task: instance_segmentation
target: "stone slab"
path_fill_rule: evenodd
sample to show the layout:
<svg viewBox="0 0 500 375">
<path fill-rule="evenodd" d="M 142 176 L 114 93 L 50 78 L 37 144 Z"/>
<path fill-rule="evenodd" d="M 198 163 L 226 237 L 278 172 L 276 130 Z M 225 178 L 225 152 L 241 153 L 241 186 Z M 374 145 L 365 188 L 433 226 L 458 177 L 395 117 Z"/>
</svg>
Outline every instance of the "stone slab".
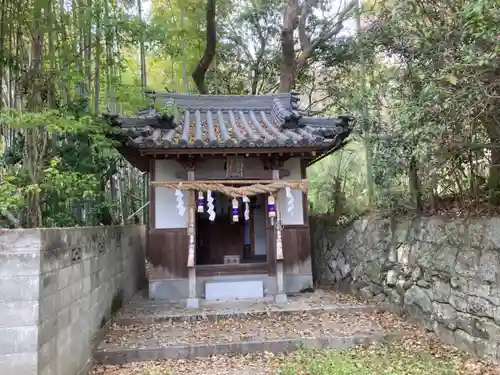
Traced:
<svg viewBox="0 0 500 375">
<path fill-rule="evenodd" d="M 230 301 L 244 299 L 260 299 L 264 297 L 264 286 L 262 281 L 258 280 L 249 280 L 247 281 L 215 282 L 207 282 L 205 285 L 205 299 L 208 301 Z"/>
<path fill-rule="evenodd" d="M 287 295 L 283 293 L 275 295 L 274 300 L 276 304 L 286 304 L 288 301 Z"/>
<path fill-rule="evenodd" d="M 189 294 L 188 277 L 181 279 L 151 279 L 149 282 L 149 298 L 155 300 L 184 300 L 189 298 Z M 196 295 L 199 297 L 204 297 L 206 282 L 216 282 L 223 281 L 227 282 L 247 280 L 261 280 L 264 284 L 264 294 L 272 296 L 276 294 L 276 276 L 254 274 L 256 275 L 249 275 L 211 276 L 207 277 L 197 276 L 196 285 Z M 299 292 L 313 287 L 313 282 L 312 275 L 290 275 L 284 274 L 285 292 L 288 294 L 299 293 Z"/>
<path fill-rule="evenodd" d="M 200 305 L 200 303 L 199 299 L 195 298 L 190 298 L 186 300 L 186 308 L 191 309 L 198 309 Z"/>
</svg>

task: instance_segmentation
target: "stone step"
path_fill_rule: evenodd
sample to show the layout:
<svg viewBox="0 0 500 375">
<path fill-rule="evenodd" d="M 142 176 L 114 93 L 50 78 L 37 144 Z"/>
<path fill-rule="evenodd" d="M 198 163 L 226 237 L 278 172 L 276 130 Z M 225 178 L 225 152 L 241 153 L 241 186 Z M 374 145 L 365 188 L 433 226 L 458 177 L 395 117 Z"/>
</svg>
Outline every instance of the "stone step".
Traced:
<svg viewBox="0 0 500 375">
<path fill-rule="evenodd" d="M 354 345 L 389 340 L 400 336 L 394 324 L 380 313 L 367 312 L 349 313 L 320 310 L 292 314 L 229 316 L 199 320 L 176 320 L 128 325 L 113 324 L 100 344 L 95 350 L 94 357 L 97 364 L 121 364 L 129 362 L 146 361 L 161 359 L 190 359 L 220 354 L 232 355 L 259 352 L 288 352 L 302 348 L 321 349 L 343 348 Z"/>
<path fill-rule="evenodd" d="M 292 315 L 308 311 L 312 313 L 333 312 L 341 314 L 379 311 L 379 306 L 361 303 L 353 298 L 348 298 L 333 291 L 317 290 L 313 293 L 305 293 L 289 296 L 287 303 L 281 304 L 274 303 L 273 298 L 268 296 L 253 300 L 242 300 L 225 302 L 200 300 L 200 306 L 196 309 L 187 309 L 185 301 L 157 300 L 148 300 L 147 294 L 139 294 L 114 316 L 115 324 L 124 325 L 159 322 L 167 320 L 186 321 L 207 319 L 212 320 L 224 317 L 230 317 Z"/>
<path fill-rule="evenodd" d="M 208 308 L 197 310 L 171 311 L 167 311 L 160 307 L 158 309 L 150 308 L 147 314 L 138 314 L 122 312 L 113 318 L 113 322 L 118 325 L 123 325 L 146 324 L 167 321 L 186 321 L 207 320 L 212 321 L 224 318 L 231 318 L 262 317 L 260 316 L 272 317 L 286 315 L 299 315 L 305 312 L 312 314 L 320 314 L 327 312 L 341 314 L 366 313 L 372 313 L 381 311 L 379 306 L 375 305 L 363 305 L 335 304 L 320 306 L 314 306 L 308 307 L 288 305 L 281 306 L 271 305 L 267 308 L 262 307 L 250 308 L 245 308 L 231 307 L 226 304 L 222 304 L 218 307 L 212 304 L 213 309 Z M 129 309 L 133 307 L 129 306 Z"/>
<path fill-rule="evenodd" d="M 263 352 L 278 353 L 285 353 L 298 350 L 309 349 L 317 350 L 322 349 L 343 349 L 359 345 L 367 345 L 375 343 L 385 343 L 398 340 L 403 336 L 402 332 L 387 333 L 381 332 L 377 333 L 368 332 L 355 334 L 349 336 L 274 340 L 260 341 L 242 341 L 227 343 L 219 343 L 184 345 L 178 345 L 167 347 L 135 348 L 120 348 L 107 351 L 99 350 L 94 351 L 94 363 L 105 365 L 121 365 L 135 362 L 165 360 L 186 360 L 200 358 L 206 358 L 215 355 L 233 355 Z"/>
</svg>

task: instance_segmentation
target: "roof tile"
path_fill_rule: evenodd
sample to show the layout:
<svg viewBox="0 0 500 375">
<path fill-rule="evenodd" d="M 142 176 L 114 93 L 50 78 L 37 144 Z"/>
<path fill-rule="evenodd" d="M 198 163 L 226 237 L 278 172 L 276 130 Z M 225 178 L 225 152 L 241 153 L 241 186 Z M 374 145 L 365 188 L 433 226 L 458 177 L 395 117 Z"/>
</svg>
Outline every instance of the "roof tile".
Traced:
<svg viewBox="0 0 500 375">
<path fill-rule="evenodd" d="M 130 137 L 129 144 L 141 148 L 180 148 L 255 147 L 276 147 L 323 146 L 348 136 L 352 128 L 350 116 L 330 117 L 315 117 L 301 116 L 298 111 L 298 95 L 294 93 L 257 96 L 213 96 L 164 93 L 166 94 L 155 94 L 155 100 L 171 105 L 175 103 L 180 113 L 172 119 L 171 129 L 163 118 L 161 123 L 156 120 L 161 116 L 152 109 L 140 111 L 136 118 L 123 118 L 107 115 L 108 120 L 114 124 L 122 127 Z"/>
</svg>

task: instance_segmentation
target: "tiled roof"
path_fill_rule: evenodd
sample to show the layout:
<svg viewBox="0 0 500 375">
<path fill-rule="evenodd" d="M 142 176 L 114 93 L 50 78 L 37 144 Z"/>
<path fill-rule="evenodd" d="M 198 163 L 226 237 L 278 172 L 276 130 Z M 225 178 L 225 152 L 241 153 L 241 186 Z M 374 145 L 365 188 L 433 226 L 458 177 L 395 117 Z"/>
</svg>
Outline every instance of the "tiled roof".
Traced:
<svg viewBox="0 0 500 375">
<path fill-rule="evenodd" d="M 348 116 L 330 117 L 318 117 L 302 116 L 298 108 L 298 95 L 293 93 L 256 96 L 220 96 L 177 94 L 155 94 L 156 103 L 174 103 L 179 113 L 170 123 L 153 109 L 148 109 L 138 112 L 138 117 L 128 118 L 112 117 L 114 124 L 120 126 L 129 137 L 128 144 L 140 148 L 218 148 L 241 147 L 274 147 L 327 146 L 342 140 L 348 136 L 352 128 L 352 118 Z"/>
</svg>

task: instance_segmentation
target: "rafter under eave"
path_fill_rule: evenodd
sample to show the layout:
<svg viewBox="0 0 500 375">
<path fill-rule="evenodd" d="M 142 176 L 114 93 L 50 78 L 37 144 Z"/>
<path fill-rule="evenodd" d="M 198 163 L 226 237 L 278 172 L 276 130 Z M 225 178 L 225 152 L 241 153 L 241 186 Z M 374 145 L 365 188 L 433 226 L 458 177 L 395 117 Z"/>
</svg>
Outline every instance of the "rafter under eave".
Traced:
<svg viewBox="0 0 500 375">
<path fill-rule="evenodd" d="M 162 148 L 148 149 L 137 149 L 141 155 L 225 155 L 251 155 L 255 156 L 266 155 L 280 155 L 301 156 L 305 156 L 304 154 L 315 156 L 319 153 L 321 153 L 329 149 L 329 147 L 313 148 L 299 148 L 296 147 L 292 148 L 219 148 L 221 149 L 213 148 L 202 148 L 198 149 L 194 148 L 176 148 L 166 149 Z"/>
</svg>

